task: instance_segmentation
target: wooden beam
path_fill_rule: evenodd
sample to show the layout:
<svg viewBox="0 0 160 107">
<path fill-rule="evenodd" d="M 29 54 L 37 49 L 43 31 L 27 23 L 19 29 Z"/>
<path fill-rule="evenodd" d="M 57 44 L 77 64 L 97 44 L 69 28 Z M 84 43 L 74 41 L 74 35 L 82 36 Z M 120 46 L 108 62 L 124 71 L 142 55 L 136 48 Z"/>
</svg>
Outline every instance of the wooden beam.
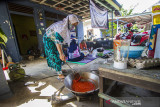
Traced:
<svg viewBox="0 0 160 107">
<path fill-rule="evenodd" d="M 135 75 L 129 72 L 130 73 L 120 72 L 118 70 L 114 70 L 114 69 L 106 69 L 106 68 L 101 67 L 99 68 L 99 71 L 102 71 L 102 72 L 107 72 L 107 73 L 117 74 L 118 75 L 126 76 L 131 78 L 140 79 L 141 80 L 149 81 L 149 82 L 157 83 L 157 84 L 160 84 L 160 79 L 154 79 L 146 76 Z M 138 70 L 139 72 L 141 72 L 141 70 Z M 132 71 L 129 69 L 129 71 Z M 127 71 L 128 71 L 128 68 Z M 146 72 L 147 72 L 147 69 Z M 137 70 L 137 69 L 136 69 Z"/>
<path fill-rule="evenodd" d="M 10 13 L 20 15 L 26 16 L 33 17 L 33 14 L 24 13 L 20 12 L 13 11 L 9 11 Z"/>
<path fill-rule="evenodd" d="M 102 93 L 104 92 L 104 85 L 103 87 L 104 83 L 103 85 L 104 81 L 104 79 L 105 78 L 101 77 L 98 79 L 100 80 L 99 83 L 99 92 Z M 103 107 L 104 105 L 104 101 L 102 97 L 100 97 L 100 107 Z"/>
<path fill-rule="evenodd" d="M 118 99 L 115 98 L 110 96 L 103 93 L 99 93 L 98 96 L 101 98 L 105 99 L 105 100 L 109 102 L 107 103 L 112 103 L 118 105 L 120 107 L 132 107 L 134 106 L 124 103 L 118 102 Z"/>
<path fill-rule="evenodd" d="M 113 90 L 117 83 L 117 81 L 112 81 L 111 85 L 109 87 L 105 93 L 108 94 Z"/>
<path fill-rule="evenodd" d="M 105 4 L 98 0 L 94 0 L 102 6 L 106 8 L 110 11 L 112 11 L 112 9 L 105 5 Z"/>
<path fill-rule="evenodd" d="M 65 6 L 64 8 L 67 8 L 72 6 L 81 2 L 82 1 L 78 1 L 73 4 Z"/>
<path fill-rule="evenodd" d="M 54 7 L 59 4 L 65 1 L 66 0 L 62 0 L 53 5 Z"/>
<path fill-rule="evenodd" d="M 120 10 L 120 7 L 116 5 L 113 1 L 114 0 L 104 0 L 116 9 L 116 10 Z"/>
<path fill-rule="evenodd" d="M 39 3 L 42 4 L 47 0 L 43 0 Z"/>
<path fill-rule="evenodd" d="M 81 17 L 84 19 L 90 19 L 90 16 L 84 16 L 86 17 Z"/>
<path fill-rule="evenodd" d="M 53 8 L 53 6 L 44 2 L 41 3 L 41 4 L 48 6 Z M 36 2 L 40 4 L 40 3 L 40 2 L 36 0 L 31 0 L 34 2 Z"/>
<path fill-rule="evenodd" d="M 100 76 L 113 80 L 117 81 L 131 85 L 139 87 L 150 90 L 156 92 L 160 93 L 158 92 L 160 92 L 159 88 L 160 86 L 160 82 L 156 83 L 155 82 L 155 81 L 159 81 L 160 80 L 152 79 L 150 78 L 137 75 L 134 75 L 131 77 L 125 75 L 131 75 L 128 73 L 129 74 L 125 73 L 124 75 L 118 75 L 122 73 L 123 72 L 118 72 L 114 73 L 113 74 L 114 70 L 109 70 L 108 72 L 106 71 L 99 70 L 99 76 Z M 141 78 L 136 78 L 138 76 Z M 143 78 L 146 78 L 144 81 Z M 150 81 L 146 80 L 149 79 L 150 79 Z"/>
</svg>

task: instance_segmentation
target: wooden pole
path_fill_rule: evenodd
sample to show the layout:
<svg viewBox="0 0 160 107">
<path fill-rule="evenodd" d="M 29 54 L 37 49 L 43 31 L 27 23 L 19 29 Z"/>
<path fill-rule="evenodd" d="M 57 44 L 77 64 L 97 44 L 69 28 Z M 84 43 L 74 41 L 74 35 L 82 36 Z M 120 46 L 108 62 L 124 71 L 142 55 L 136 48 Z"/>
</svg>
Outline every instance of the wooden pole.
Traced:
<svg viewBox="0 0 160 107">
<path fill-rule="evenodd" d="M 112 42 L 113 40 L 113 9 L 112 11 Z"/>
<path fill-rule="evenodd" d="M 3 64 L 3 68 L 5 68 L 5 62 L 4 53 L 3 49 L 1 49 L 2 59 Z"/>
<path fill-rule="evenodd" d="M 115 98 L 105 94 L 101 93 L 100 93 L 97 95 L 101 98 L 105 99 L 105 100 L 109 102 L 107 103 L 112 103 L 117 105 L 121 107 L 134 107 L 130 105 L 125 103 L 124 104 L 120 102 L 117 101 L 119 100 Z"/>
</svg>

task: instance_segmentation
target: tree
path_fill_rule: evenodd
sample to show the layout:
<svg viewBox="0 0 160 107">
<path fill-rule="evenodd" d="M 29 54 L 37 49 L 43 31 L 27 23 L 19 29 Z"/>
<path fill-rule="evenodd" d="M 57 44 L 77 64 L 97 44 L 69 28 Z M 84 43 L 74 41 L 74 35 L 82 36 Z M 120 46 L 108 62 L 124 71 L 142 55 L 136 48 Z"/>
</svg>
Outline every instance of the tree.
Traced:
<svg viewBox="0 0 160 107">
<path fill-rule="evenodd" d="M 109 29 L 108 30 L 104 29 L 101 29 L 102 34 L 104 38 L 107 36 L 113 37 L 112 36 L 112 22 L 109 22 Z M 113 23 L 113 35 L 116 35 L 117 24 Z"/>
<path fill-rule="evenodd" d="M 124 9 L 122 4 L 122 7 L 120 11 L 121 15 L 122 16 L 128 16 L 132 14 L 133 14 L 133 10 L 135 9 L 138 4 L 134 6 L 129 7 L 131 8 L 129 9 Z M 121 32 L 124 32 L 123 26 L 125 25 L 120 25 L 119 27 L 121 28 Z M 136 24 L 135 26 L 132 27 L 135 27 L 137 30 L 137 28 Z"/>
<path fill-rule="evenodd" d="M 134 9 L 136 6 L 135 4 L 134 8 L 132 5 L 131 8 L 128 10 L 123 8 L 123 4 L 122 7 L 120 11 L 122 17 L 123 16 L 127 16 L 132 14 Z M 109 29 L 108 30 L 104 29 L 101 29 L 101 31 L 103 35 L 104 38 L 109 35 L 111 38 L 112 36 L 112 22 L 109 22 Z M 117 24 L 113 23 L 113 35 L 114 37 L 117 33 Z M 120 27 L 122 30 L 123 32 L 123 25 L 120 26 Z"/>
<path fill-rule="evenodd" d="M 137 5 L 129 7 L 131 8 L 129 9 L 124 9 L 122 4 L 122 7 L 120 11 L 122 17 L 123 16 L 127 16 L 132 14 L 134 9 Z"/>
</svg>

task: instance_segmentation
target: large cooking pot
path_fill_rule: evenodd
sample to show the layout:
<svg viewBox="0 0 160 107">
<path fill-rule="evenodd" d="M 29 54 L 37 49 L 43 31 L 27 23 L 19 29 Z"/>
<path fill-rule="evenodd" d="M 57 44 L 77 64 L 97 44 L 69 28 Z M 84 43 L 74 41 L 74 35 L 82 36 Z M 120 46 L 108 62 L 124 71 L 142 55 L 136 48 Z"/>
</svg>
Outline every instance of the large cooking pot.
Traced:
<svg viewBox="0 0 160 107">
<path fill-rule="evenodd" d="M 86 92 L 77 92 L 72 90 L 72 82 L 74 78 L 74 74 L 72 73 L 66 76 L 64 80 L 64 83 L 65 87 L 77 96 L 84 96 L 88 95 L 86 96 L 94 94 L 96 91 L 97 93 L 97 91 L 99 88 L 99 76 L 96 75 L 96 74 L 88 72 L 79 72 L 80 76 L 84 79 L 81 79 L 81 81 L 88 81 L 92 82 L 95 86 L 95 90 L 90 91 Z"/>
</svg>

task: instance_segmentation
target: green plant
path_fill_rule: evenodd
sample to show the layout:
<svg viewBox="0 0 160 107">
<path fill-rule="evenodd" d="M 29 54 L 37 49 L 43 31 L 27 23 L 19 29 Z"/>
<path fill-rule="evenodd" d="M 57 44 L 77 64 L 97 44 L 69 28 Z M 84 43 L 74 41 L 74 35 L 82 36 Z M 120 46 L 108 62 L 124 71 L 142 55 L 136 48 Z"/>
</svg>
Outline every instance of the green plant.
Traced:
<svg viewBox="0 0 160 107">
<path fill-rule="evenodd" d="M 109 29 L 108 30 L 104 29 L 101 29 L 101 31 L 104 37 L 106 37 L 106 35 L 110 35 L 111 38 L 112 36 L 112 22 L 109 22 Z M 116 31 L 117 27 L 117 24 L 113 23 L 113 36 L 115 36 L 117 32 L 117 29 Z"/>
<path fill-rule="evenodd" d="M 7 43 L 8 40 L 7 37 L 1 28 L 1 25 L 0 28 L 0 44 L 4 44 L 2 45 L 6 46 L 5 43 Z"/>
<path fill-rule="evenodd" d="M 129 9 L 124 9 L 122 4 L 122 7 L 120 11 L 122 17 L 123 16 L 128 16 L 132 14 L 133 14 L 133 10 L 135 9 L 137 5 L 129 7 L 131 8 Z"/>
</svg>

